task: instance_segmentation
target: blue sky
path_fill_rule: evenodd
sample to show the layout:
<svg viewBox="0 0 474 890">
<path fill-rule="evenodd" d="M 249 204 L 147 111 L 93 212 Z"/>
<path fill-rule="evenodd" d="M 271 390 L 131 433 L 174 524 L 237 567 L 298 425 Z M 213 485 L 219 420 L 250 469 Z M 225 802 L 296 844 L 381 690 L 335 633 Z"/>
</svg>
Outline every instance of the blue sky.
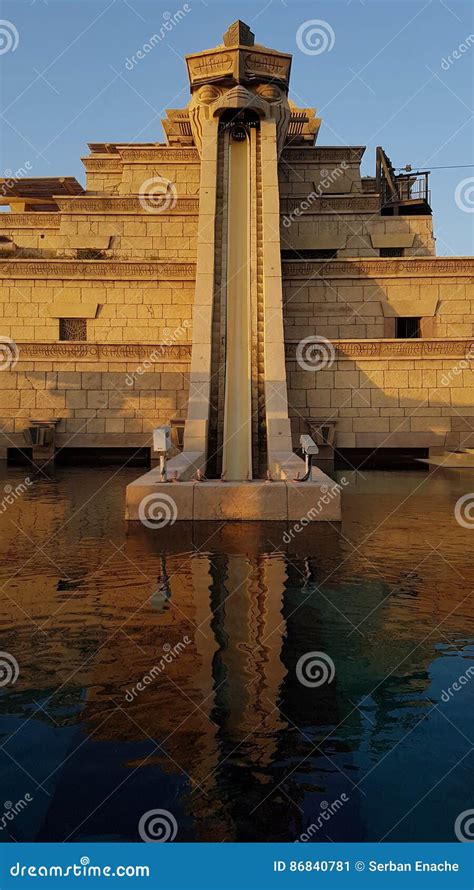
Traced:
<svg viewBox="0 0 474 890">
<path fill-rule="evenodd" d="M 226 27 L 239 16 L 250 24 L 259 43 L 293 53 L 291 96 L 298 105 L 316 107 L 323 118 L 318 144 L 367 145 L 363 173 L 374 173 L 375 146 L 382 145 L 396 167 L 409 163 L 427 169 L 448 165 L 474 165 L 474 4 L 457 0 L 347 0 L 311 3 L 288 0 L 219 0 L 189 0 L 186 14 L 136 66 L 126 63 L 168 19 L 185 6 L 178 0 L 1 0 L 0 51 L 2 27 L 10 30 L 6 38 L 17 49 L 0 52 L 0 99 L 1 105 L 0 174 L 31 164 L 30 176 L 73 175 L 85 182 L 80 157 L 87 153 L 87 141 L 163 141 L 160 119 L 167 107 L 182 107 L 188 101 L 187 78 L 182 55 L 217 45 Z M 432 171 L 431 184 L 439 255 L 474 254 L 474 213 L 463 211 L 455 202 L 456 186 L 465 179 L 474 179 L 474 166 L 461 169 Z M 318 18 L 332 48 L 316 54 L 303 53 L 297 44 L 298 27 Z"/>
</svg>

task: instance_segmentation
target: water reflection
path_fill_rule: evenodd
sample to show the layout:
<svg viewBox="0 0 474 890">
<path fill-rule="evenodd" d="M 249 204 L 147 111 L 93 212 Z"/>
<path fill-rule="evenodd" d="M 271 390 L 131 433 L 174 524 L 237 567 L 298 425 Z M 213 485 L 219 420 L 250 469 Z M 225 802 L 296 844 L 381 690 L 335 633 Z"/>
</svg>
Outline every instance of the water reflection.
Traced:
<svg viewBox="0 0 474 890">
<path fill-rule="evenodd" d="M 168 808 L 179 822 L 178 840 L 294 840 L 307 830 L 314 840 L 450 840 L 456 815 L 470 806 L 468 791 L 473 762 L 472 708 L 474 681 L 444 702 L 442 692 L 473 663 L 473 567 L 469 559 L 472 531 L 458 527 L 452 513 L 454 502 L 465 491 L 469 472 L 421 475 L 372 473 L 366 480 L 354 477 L 346 490 L 343 527 L 317 524 L 288 539 L 286 524 L 183 524 L 157 532 L 123 521 L 123 488 L 136 471 L 58 470 L 55 478 L 38 480 L 2 517 L 2 649 L 13 653 L 21 666 L 17 686 L 3 689 L 1 776 L 5 800 L 16 801 L 29 792 L 34 800 L 0 834 L 0 840 L 136 840 L 139 817 L 148 809 Z M 337 668 L 333 682 L 316 688 L 303 687 L 295 675 L 299 657 L 311 651 L 329 653 Z M 8 471 L 9 485 L 22 478 L 19 469 Z"/>
</svg>

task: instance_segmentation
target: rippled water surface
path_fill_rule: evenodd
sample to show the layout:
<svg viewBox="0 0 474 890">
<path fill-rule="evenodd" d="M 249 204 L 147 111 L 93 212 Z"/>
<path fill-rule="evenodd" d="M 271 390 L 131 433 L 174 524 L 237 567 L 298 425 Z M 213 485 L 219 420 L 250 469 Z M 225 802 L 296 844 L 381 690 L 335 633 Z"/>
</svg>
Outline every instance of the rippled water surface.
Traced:
<svg viewBox="0 0 474 890">
<path fill-rule="evenodd" d="M 462 528 L 453 517 L 457 498 L 474 490 L 474 470 L 346 474 L 342 525 L 313 524 L 297 534 L 281 524 L 178 524 L 159 531 L 123 522 L 125 486 L 139 471 L 109 469 L 57 469 L 53 479 L 39 479 L 10 505 L 0 505 L 2 649 L 15 657 L 21 670 L 16 684 L 2 687 L 1 750 L 0 841 L 139 840 L 138 823 L 145 811 L 167 809 L 178 821 L 178 840 L 295 840 L 307 831 L 312 840 L 454 840 L 455 817 L 474 806 L 473 704 L 474 700 L 473 561 L 474 528 Z M 333 681 L 314 688 L 300 684 L 295 670 L 300 658 L 308 652 L 325 653 L 336 665 Z M 0 479 L 0 502 L 4 485 L 16 486 L 25 478 L 23 468 L 8 468 Z M 4 818 L 10 804 L 27 801 L 13 820 Z"/>
</svg>

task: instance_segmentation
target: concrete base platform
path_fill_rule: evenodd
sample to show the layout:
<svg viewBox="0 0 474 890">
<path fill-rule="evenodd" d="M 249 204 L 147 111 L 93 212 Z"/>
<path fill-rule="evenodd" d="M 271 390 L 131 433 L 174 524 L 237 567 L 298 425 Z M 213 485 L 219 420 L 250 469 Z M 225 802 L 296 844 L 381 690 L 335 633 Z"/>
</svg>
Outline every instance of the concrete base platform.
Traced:
<svg viewBox="0 0 474 890">
<path fill-rule="evenodd" d="M 474 450 L 469 449 L 463 452 L 445 452 L 431 455 L 427 458 L 419 458 L 418 460 L 429 465 L 441 467 L 448 469 L 456 468 L 457 469 L 474 469 Z"/>
<path fill-rule="evenodd" d="M 311 481 L 301 483 L 285 481 L 269 482 L 258 480 L 247 482 L 223 482 L 219 481 L 162 483 L 158 470 L 151 470 L 126 487 L 126 519 L 138 521 L 151 528 L 161 528 L 179 521 L 289 521 L 305 525 L 313 521 L 341 521 L 341 487 L 316 467 Z"/>
</svg>

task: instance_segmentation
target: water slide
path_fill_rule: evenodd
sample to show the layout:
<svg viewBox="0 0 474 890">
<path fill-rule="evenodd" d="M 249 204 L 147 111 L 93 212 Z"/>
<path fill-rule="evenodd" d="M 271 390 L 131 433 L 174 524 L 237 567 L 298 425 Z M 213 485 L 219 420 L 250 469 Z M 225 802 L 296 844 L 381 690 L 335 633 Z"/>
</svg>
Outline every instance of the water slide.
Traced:
<svg viewBox="0 0 474 890">
<path fill-rule="evenodd" d="M 248 135 L 244 139 L 236 140 L 230 132 L 229 141 L 228 237 L 227 252 L 227 307 L 226 330 L 226 362 L 223 457 L 223 473 L 227 481 L 243 481 L 252 479 L 251 396 L 251 324 L 250 301 L 250 140 Z"/>
</svg>

